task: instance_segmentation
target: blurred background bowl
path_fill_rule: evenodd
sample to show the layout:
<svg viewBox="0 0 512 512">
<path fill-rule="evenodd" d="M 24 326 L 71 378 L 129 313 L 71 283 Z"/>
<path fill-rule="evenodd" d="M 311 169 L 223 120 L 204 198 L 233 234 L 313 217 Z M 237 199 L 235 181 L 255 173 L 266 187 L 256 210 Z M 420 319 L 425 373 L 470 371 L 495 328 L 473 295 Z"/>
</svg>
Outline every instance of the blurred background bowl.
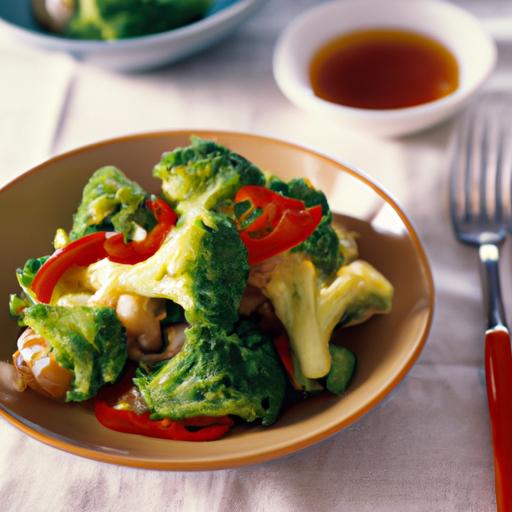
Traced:
<svg viewBox="0 0 512 512">
<path fill-rule="evenodd" d="M 67 53 L 76 59 L 107 68 L 120 71 L 135 71 L 153 68 L 176 61 L 204 49 L 226 37 L 257 11 L 267 0 L 216 0 L 206 17 L 198 21 L 179 28 L 160 33 L 114 41 L 78 40 L 52 34 L 39 26 L 32 14 L 31 0 L 0 0 L 0 28 L 21 43 L 45 50 L 63 52 Z"/>
<path fill-rule="evenodd" d="M 296 105 L 326 118 L 347 129 L 354 129 L 378 136 L 400 136 L 426 128 L 445 119 L 463 107 L 482 87 L 494 68 L 496 61 L 496 45 L 475 16 L 452 4 L 436 0 L 345 0 L 325 3 L 302 14 L 287 27 L 277 43 L 274 55 L 274 76 L 282 92 Z M 411 107 L 381 110 L 347 107 L 324 100 L 314 94 L 309 77 L 310 62 L 317 50 L 330 40 L 345 33 L 373 28 L 378 29 L 385 28 L 408 30 L 431 37 L 444 45 L 455 57 L 459 66 L 459 85 L 454 92 L 437 100 Z"/>
</svg>

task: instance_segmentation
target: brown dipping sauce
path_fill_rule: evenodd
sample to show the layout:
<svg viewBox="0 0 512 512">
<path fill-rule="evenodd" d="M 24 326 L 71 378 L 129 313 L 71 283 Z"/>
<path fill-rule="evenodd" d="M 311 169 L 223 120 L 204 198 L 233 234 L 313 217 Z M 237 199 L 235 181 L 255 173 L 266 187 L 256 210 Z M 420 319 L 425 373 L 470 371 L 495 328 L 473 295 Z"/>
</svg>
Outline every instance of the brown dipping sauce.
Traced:
<svg viewBox="0 0 512 512">
<path fill-rule="evenodd" d="M 459 83 L 459 71 L 457 61 L 451 52 L 437 41 L 421 34 L 404 30 L 386 29 L 373 29 L 349 33 L 333 39 L 319 49 L 313 57 L 310 67 L 310 79 L 315 95 L 330 102 L 352 107 L 370 109 L 391 109 L 415 106 L 442 98 L 456 90 Z"/>
</svg>

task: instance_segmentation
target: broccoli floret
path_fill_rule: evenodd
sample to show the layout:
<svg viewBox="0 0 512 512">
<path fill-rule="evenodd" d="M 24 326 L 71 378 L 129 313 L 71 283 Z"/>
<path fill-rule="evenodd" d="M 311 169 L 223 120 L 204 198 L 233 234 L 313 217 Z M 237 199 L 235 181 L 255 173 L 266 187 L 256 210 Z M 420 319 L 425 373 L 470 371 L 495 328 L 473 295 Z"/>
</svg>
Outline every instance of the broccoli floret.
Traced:
<svg viewBox="0 0 512 512">
<path fill-rule="evenodd" d="M 375 313 L 386 313 L 390 311 L 393 292 L 393 286 L 369 264 L 360 260 L 341 267 L 332 280 L 326 282 L 320 278 L 314 265 L 301 253 L 290 253 L 280 259 L 271 275 L 270 280 L 263 290 L 273 304 L 276 314 L 287 330 L 292 349 L 300 364 L 301 370 L 305 377 L 313 379 L 323 377 L 328 374 L 331 364 L 331 357 L 329 351 L 329 343 L 333 330 L 339 322 L 348 316 L 353 323 L 365 320 Z"/>
<path fill-rule="evenodd" d="M 134 380 L 156 418 L 170 418 L 175 420 L 204 415 L 212 416 L 235 415 L 251 422 L 261 417 L 263 425 L 271 425 L 276 419 L 284 398 L 286 380 L 271 341 L 249 323 L 242 323 L 235 334 L 228 335 L 224 331 L 197 326 L 186 331 L 186 341 L 184 347 L 179 354 L 148 375 L 141 375 Z"/>
<path fill-rule="evenodd" d="M 161 32 L 179 27 L 202 18 L 206 13 L 212 4 L 212 0 L 78 0 L 76 12 L 70 22 L 66 32 L 67 36 L 76 38 L 113 40 Z"/>
<path fill-rule="evenodd" d="M 180 215 L 198 207 L 204 207 L 212 210 L 224 200 L 233 198 L 240 187 L 247 185 L 263 185 L 265 180 L 263 173 L 254 165 L 243 157 L 212 141 L 204 140 L 197 137 L 192 137 L 190 146 L 183 148 L 178 148 L 169 153 L 165 153 L 160 161 L 153 170 L 153 175 L 162 180 L 162 189 L 166 198 Z"/>
<path fill-rule="evenodd" d="M 309 256 L 311 260 L 324 276 L 331 276 L 343 264 L 347 262 L 344 259 L 339 237 L 332 225 L 332 214 L 330 210 L 326 196 L 323 192 L 313 187 L 309 180 L 303 178 L 293 179 L 288 182 L 285 182 L 274 176 L 270 176 L 267 181 L 267 186 L 271 189 L 287 197 L 291 197 L 303 201 L 307 208 L 318 205 L 322 206 L 322 220 L 315 230 L 306 241 L 293 249 L 294 252 L 298 251 L 303 252 Z"/>
<path fill-rule="evenodd" d="M 66 401 L 82 401 L 91 398 L 103 384 L 114 382 L 122 371 L 127 358 L 125 331 L 112 308 L 70 307 L 50 306 L 43 303 L 24 309 L 23 322 L 45 339 L 51 348 L 59 365 L 73 373 L 71 387 L 66 396 Z"/>
<path fill-rule="evenodd" d="M 41 267 L 46 261 L 50 256 L 43 256 L 38 258 L 32 258 L 26 261 L 23 268 L 16 270 L 17 279 L 19 283 L 22 288 L 29 288 L 31 285 L 37 273 Z"/>
<path fill-rule="evenodd" d="M 9 312 L 12 317 L 16 318 L 18 325 L 23 326 L 25 325 L 23 318 L 23 313 L 25 309 L 33 305 L 31 301 L 25 297 L 20 297 L 15 294 L 10 294 L 9 299 Z"/>
<path fill-rule="evenodd" d="M 340 246 L 340 240 L 336 232 L 329 221 L 327 220 L 327 216 L 324 216 L 314 232 L 301 244 L 292 250 L 302 252 L 308 255 L 315 266 L 320 270 L 323 275 L 328 276 L 332 275 L 344 262 Z"/>
<path fill-rule="evenodd" d="M 145 206 L 145 201 L 149 196 L 138 184 L 127 178 L 118 168 L 107 166 L 97 170 L 91 177 L 83 190 L 82 200 L 75 215 L 70 236 L 72 240 L 77 239 L 89 233 L 97 231 L 113 231 L 122 232 L 127 240 L 131 238 L 135 229 L 139 226 L 146 230 L 150 230 L 156 224 L 153 216 Z"/>
<path fill-rule="evenodd" d="M 232 221 L 224 214 L 202 210 L 187 217 L 171 232 L 156 253 L 146 260 L 135 265 L 126 265 L 115 263 L 105 259 L 90 266 L 86 273 L 89 281 L 85 286 L 97 290 L 96 297 L 100 300 L 108 300 L 123 293 L 131 293 L 149 297 L 156 297 L 169 299 L 183 307 L 187 321 L 191 323 L 200 322 L 230 329 L 237 319 L 240 300 L 246 285 L 249 268 L 247 260 L 247 252 Z"/>
<path fill-rule="evenodd" d="M 313 186 L 309 180 L 305 178 L 297 178 L 293 179 L 288 182 L 285 182 L 274 176 L 270 176 L 268 180 L 267 185 L 270 189 L 280 193 L 284 196 L 302 200 L 307 208 L 317 205 L 322 205 L 322 215 L 327 218 L 328 223 L 330 223 L 332 217 L 326 196 L 323 192 L 313 187 Z"/>
<path fill-rule="evenodd" d="M 26 299 L 30 302 L 34 304 L 38 302 L 30 287 L 37 273 L 41 267 L 50 256 L 43 256 L 38 258 L 32 258 L 26 261 L 23 267 L 16 270 L 16 277 L 18 282 L 24 293 Z"/>
</svg>

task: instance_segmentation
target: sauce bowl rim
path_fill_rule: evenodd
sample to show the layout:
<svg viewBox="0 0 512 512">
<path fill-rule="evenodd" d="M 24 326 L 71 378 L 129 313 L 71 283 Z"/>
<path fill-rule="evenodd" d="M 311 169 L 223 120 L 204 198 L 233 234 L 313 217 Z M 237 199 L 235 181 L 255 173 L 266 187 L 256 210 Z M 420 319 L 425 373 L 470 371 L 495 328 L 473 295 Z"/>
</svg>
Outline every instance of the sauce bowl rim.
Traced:
<svg viewBox="0 0 512 512">
<path fill-rule="evenodd" d="M 360 11 L 367 10 L 369 6 L 382 5 L 378 0 L 334 0 L 309 9 L 293 20 L 279 37 L 275 47 L 273 59 L 273 70 L 275 79 L 282 92 L 294 102 L 324 112 L 337 112 L 347 118 L 375 120 L 397 120 L 429 113 L 435 110 L 441 110 L 463 102 L 471 96 L 486 82 L 496 65 L 497 53 L 496 43 L 473 14 L 455 5 L 439 0 L 416 0 L 415 5 L 418 11 L 425 7 L 436 5 L 445 10 L 447 16 L 463 16 L 479 30 L 475 32 L 484 44 L 488 57 L 485 63 L 478 70 L 478 79 L 473 80 L 472 83 L 460 82 L 455 90 L 449 94 L 438 99 L 412 106 L 387 109 L 373 109 L 352 107 L 332 102 L 315 95 L 309 76 L 310 58 L 307 62 L 306 71 L 294 58 L 295 49 L 292 40 L 299 33 L 306 38 L 313 19 L 320 14 L 327 13 L 342 6 L 348 10 L 352 9 Z M 339 36 L 360 30 L 373 29 L 398 29 L 407 30 L 431 37 L 445 46 L 427 27 L 422 31 L 403 23 L 392 25 L 372 21 L 371 15 L 367 26 L 355 25 L 351 28 L 341 29 L 337 36 L 332 36 L 324 41 L 327 42 Z M 288 72 L 287 68 L 300 69 L 307 72 L 308 78 L 304 83 L 298 81 Z M 409 0 L 392 0 L 387 4 L 410 5 Z M 449 48 L 450 51 L 461 66 L 461 56 L 456 50 Z M 315 51 L 322 46 L 318 45 Z"/>
</svg>

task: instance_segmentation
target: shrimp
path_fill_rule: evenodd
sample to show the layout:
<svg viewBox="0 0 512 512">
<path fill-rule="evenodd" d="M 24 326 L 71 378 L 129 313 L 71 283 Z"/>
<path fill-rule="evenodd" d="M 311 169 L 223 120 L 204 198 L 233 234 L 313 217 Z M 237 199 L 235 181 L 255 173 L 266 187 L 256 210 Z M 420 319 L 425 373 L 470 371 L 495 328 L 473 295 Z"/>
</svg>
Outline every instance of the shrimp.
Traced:
<svg viewBox="0 0 512 512">
<path fill-rule="evenodd" d="M 19 388 L 22 392 L 27 386 L 38 393 L 52 398 L 61 400 L 65 398 L 67 392 L 70 388 L 73 377 L 72 373 L 58 364 L 52 351 L 46 340 L 28 327 L 20 336 L 17 343 L 18 349 L 12 356 L 14 366 L 21 378 Z"/>
</svg>

